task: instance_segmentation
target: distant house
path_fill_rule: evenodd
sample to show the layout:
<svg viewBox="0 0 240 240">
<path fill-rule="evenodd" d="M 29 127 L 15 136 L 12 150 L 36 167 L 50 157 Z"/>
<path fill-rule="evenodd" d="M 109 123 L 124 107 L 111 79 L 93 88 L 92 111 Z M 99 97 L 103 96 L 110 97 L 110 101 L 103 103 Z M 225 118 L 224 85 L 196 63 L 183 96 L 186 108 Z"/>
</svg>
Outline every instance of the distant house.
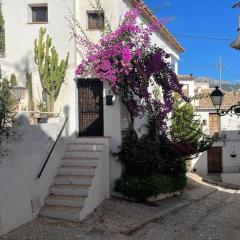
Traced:
<svg viewBox="0 0 240 240">
<path fill-rule="evenodd" d="M 232 116 L 228 115 L 220 117 L 216 112 L 211 100 L 210 95 L 213 90 L 207 83 L 200 83 L 194 82 L 194 78 L 190 76 L 183 81 L 181 75 L 179 78 L 183 85 L 184 84 L 188 83 L 189 92 L 193 92 L 193 89 L 189 89 L 194 86 L 194 99 L 193 103 L 195 107 L 196 118 L 200 119 L 204 133 L 208 134 L 216 140 L 212 148 L 207 151 L 200 154 L 197 158 L 192 161 L 192 171 L 196 172 L 202 175 L 206 175 L 210 173 L 220 173 L 223 181 L 234 183 L 234 178 L 230 175 L 240 172 L 240 119 L 235 115 Z M 225 92 L 223 104 L 221 108 L 225 110 L 237 103 L 240 102 L 240 92 Z"/>
</svg>

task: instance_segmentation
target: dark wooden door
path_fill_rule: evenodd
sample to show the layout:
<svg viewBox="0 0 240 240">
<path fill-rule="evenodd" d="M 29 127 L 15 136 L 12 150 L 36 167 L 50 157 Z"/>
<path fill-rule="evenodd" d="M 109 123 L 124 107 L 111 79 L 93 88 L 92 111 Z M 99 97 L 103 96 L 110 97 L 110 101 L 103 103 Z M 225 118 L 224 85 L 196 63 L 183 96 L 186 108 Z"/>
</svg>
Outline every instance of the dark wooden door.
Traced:
<svg viewBox="0 0 240 240">
<path fill-rule="evenodd" d="M 222 169 L 222 147 L 213 147 L 208 150 L 208 172 L 211 173 L 221 173 Z"/>
<path fill-rule="evenodd" d="M 78 81 L 79 97 L 79 136 L 103 136 L 103 84 L 100 80 L 96 79 L 79 79 Z"/>
</svg>

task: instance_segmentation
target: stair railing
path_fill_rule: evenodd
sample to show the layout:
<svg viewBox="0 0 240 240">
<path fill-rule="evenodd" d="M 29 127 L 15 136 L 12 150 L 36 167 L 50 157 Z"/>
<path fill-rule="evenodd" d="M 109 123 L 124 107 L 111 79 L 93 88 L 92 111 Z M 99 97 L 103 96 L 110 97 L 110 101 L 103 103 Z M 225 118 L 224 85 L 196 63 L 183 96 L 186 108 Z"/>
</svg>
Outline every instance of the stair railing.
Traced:
<svg viewBox="0 0 240 240">
<path fill-rule="evenodd" d="M 42 175 L 42 174 L 44 171 L 51 156 L 55 148 L 55 147 L 59 140 L 63 132 L 63 131 L 65 128 L 68 121 L 69 117 L 67 116 L 62 127 L 60 132 L 59 132 L 58 136 L 50 150 L 50 152 L 49 152 L 47 157 L 37 177 L 37 179 L 40 179 Z"/>
</svg>

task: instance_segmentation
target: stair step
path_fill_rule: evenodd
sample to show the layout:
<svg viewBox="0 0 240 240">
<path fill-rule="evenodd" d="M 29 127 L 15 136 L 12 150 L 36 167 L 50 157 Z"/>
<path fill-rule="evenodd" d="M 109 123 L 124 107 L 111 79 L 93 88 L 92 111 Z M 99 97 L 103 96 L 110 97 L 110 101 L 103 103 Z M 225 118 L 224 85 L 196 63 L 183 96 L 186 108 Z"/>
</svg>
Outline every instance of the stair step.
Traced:
<svg viewBox="0 0 240 240">
<path fill-rule="evenodd" d="M 50 189 L 50 193 L 54 195 L 63 195 L 84 196 L 88 196 L 88 191 L 90 187 L 90 185 L 79 185 L 63 184 L 64 185 L 58 184 L 54 184 Z"/>
<path fill-rule="evenodd" d="M 89 176 L 90 174 L 90 176 L 94 175 L 96 167 L 92 166 L 63 166 L 58 169 L 58 174 L 61 175 L 70 175 L 68 176 L 75 175 L 75 176 L 78 175 L 85 175 Z"/>
<path fill-rule="evenodd" d="M 79 159 L 81 160 L 77 159 L 64 159 L 62 162 L 62 166 L 90 166 L 97 167 L 97 165 L 99 161 L 97 160 L 87 160 Z"/>
<path fill-rule="evenodd" d="M 104 149 L 104 145 L 100 144 L 88 144 L 74 143 L 70 143 L 67 148 L 69 150 L 74 150 L 89 151 L 103 151 Z"/>
<path fill-rule="evenodd" d="M 96 144 L 104 145 L 108 145 L 109 143 L 110 138 L 106 137 L 80 137 L 82 138 L 77 138 L 73 140 L 72 139 L 72 143 L 77 143 L 89 145 L 88 144 L 92 145 L 90 144 L 98 145 Z"/>
<path fill-rule="evenodd" d="M 74 207 L 58 206 L 45 206 L 40 212 L 40 216 L 45 217 L 57 219 L 62 219 L 72 221 L 80 221 L 80 212 L 82 208 L 78 207 Z"/>
<path fill-rule="evenodd" d="M 91 175 L 75 175 L 77 176 L 71 175 L 72 176 L 66 175 L 57 175 L 54 180 L 54 183 L 57 184 L 63 185 L 67 184 L 74 185 L 91 185 L 93 177 L 95 176 Z"/>
<path fill-rule="evenodd" d="M 83 207 L 86 198 L 84 197 L 69 195 L 51 195 L 46 199 L 46 203 L 47 205 L 56 206 L 62 206 L 79 207 Z"/>
<path fill-rule="evenodd" d="M 68 151 L 70 150 L 66 151 L 65 156 L 67 158 L 75 158 L 79 157 L 84 158 L 102 158 L 103 152 L 104 151 Z"/>
</svg>

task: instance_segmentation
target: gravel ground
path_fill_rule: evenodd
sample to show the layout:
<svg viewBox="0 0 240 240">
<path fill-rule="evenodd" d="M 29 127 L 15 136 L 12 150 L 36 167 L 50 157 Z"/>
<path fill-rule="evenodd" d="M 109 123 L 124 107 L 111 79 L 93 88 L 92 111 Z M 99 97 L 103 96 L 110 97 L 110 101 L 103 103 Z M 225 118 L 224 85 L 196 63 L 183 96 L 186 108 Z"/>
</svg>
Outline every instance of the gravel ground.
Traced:
<svg viewBox="0 0 240 240">
<path fill-rule="evenodd" d="M 178 240 L 197 239 L 222 239 L 231 240 L 240 239 L 240 194 L 233 190 L 224 190 L 207 184 L 203 184 L 197 176 L 193 175 L 184 193 L 180 196 L 161 201 L 156 207 L 115 199 L 107 200 L 92 214 L 82 223 L 76 223 L 40 218 L 13 231 L 7 235 L 0 238 L 0 240 L 73 240 L 138 240 L 169 240 L 174 239 Z M 170 209 L 175 211 L 165 212 Z"/>
</svg>

